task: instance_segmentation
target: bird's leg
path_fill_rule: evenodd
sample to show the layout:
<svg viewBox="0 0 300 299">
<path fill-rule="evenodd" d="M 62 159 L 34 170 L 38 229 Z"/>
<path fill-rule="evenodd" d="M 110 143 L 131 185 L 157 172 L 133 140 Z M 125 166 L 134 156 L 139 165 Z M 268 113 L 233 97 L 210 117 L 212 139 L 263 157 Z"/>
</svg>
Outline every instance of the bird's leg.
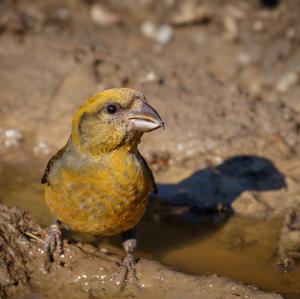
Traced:
<svg viewBox="0 0 300 299">
<path fill-rule="evenodd" d="M 137 244 L 136 237 L 136 229 L 135 227 L 123 233 L 122 232 L 123 246 L 126 252 L 126 255 L 121 264 L 119 270 L 114 276 L 113 281 L 115 281 L 121 291 L 125 286 L 125 283 L 133 280 L 138 281 L 136 274 L 135 269 L 136 260 L 133 254 Z"/>
<path fill-rule="evenodd" d="M 47 237 L 46 238 L 44 247 L 46 252 L 51 255 L 57 250 L 60 255 L 63 253 L 63 243 L 61 229 L 61 223 L 60 221 L 56 221 L 55 223 L 51 225 L 48 231 Z"/>
<path fill-rule="evenodd" d="M 136 249 L 137 243 L 137 241 L 136 234 L 137 236 L 136 227 L 135 227 L 131 229 L 123 233 L 122 232 L 123 246 L 126 252 L 126 255 L 124 259 L 123 260 L 123 265 L 128 269 L 133 269 L 135 268 L 136 260 L 133 254 L 135 249 Z"/>
</svg>

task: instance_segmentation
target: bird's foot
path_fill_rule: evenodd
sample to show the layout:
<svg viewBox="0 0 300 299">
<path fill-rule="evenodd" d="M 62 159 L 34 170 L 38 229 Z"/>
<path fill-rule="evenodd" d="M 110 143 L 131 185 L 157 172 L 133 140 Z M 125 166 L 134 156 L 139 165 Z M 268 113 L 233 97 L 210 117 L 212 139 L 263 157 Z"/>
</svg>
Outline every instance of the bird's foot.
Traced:
<svg viewBox="0 0 300 299">
<path fill-rule="evenodd" d="M 123 290 L 127 283 L 133 283 L 138 286 L 139 286 L 139 279 L 138 279 L 135 267 L 137 261 L 133 254 L 137 244 L 136 235 L 136 229 L 135 227 L 131 229 L 122 233 L 123 242 L 123 246 L 126 252 L 126 256 L 125 257 L 119 265 L 119 269 L 115 275 L 114 274 L 113 280 L 116 284 L 118 286 L 119 290 Z"/>
<path fill-rule="evenodd" d="M 53 224 L 50 227 L 46 238 L 44 247 L 46 252 L 51 256 L 55 253 L 56 249 L 61 256 L 63 253 L 63 242 L 62 235 L 59 222 L 57 222 Z"/>
<path fill-rule="evenodd" d="M 114 274 L 113 280 L 120 290 L 122 291 L 125 287 L 128 282 L 132 283 L 133 282 L 138 285 L 138 279 L 135 267 L 137 261 L 133 254 L 129 253 L 127 253 L 127 254 L 123 260 L 119 267 L 119 269 L 115 275 Z"/>
</svg>

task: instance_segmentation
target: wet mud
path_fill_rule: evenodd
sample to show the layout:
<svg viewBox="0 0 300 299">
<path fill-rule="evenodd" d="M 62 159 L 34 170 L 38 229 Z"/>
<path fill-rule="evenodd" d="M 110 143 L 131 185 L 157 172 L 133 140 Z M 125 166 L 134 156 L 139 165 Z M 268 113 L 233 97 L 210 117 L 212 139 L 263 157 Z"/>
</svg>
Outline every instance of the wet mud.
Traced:
<svg viewBox="0 0 300 299">
<path fill-rule="evenodd" d="M 43 230 L 31 220 L 29 215 L 21 210 L 0 205 L 1 222 L 0 227 L 1 262 L 0 267 L 0 297 L 5 298 L 67 298 L 71 296 L 75 298 L 174 298 L 175 294 L 180 297 L 191 298 L 219 298 L 219 294 L 222 293 L 222 298 L 233 298 L 237 297 L 246 298 L 259 298 L 263 299 L 282 298 L 278 295 L 264 293 L 253 287 L 248 287 L 225 278 L 214 276 L 194 276 L 181 273 L 167 268 L 156 262 L 142 259 L 138 262 L 135 274 L 129 273 L 125 277 L 127 281 L 120 280 L 124 275 L 120 268 L 121 258 L 117 256 L 99 251 L 90 245 L 74 244 L 65 242 L 65 248 L 63 256 L 55 255 L 51 262 L 43 249 L 43 243 L 34 237 L 42 234 Z"/>
</svg>

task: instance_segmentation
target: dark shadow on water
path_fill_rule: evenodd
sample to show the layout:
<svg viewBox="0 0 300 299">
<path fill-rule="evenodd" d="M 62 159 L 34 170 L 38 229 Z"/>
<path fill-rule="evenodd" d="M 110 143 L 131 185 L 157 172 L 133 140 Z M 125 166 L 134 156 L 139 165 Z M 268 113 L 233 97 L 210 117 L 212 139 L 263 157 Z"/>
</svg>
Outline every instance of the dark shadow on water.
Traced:
<svg viewBox="0 0 300 299">
<path fill-rule="evenodd" d="M 221 164 L 215 167 L 206 168 L 195 172 L 188 178 L 177 184 L 158 184 L 158 201 L 173 206 L 182 206 L 189 207 L 194 214 L 198 211 L 207 209 L 208 211 L 214 207 L 226 207 L 226 209 L 231 210 L 232 203 L 245 191 L 256 191 L 261 192 L 281 189 L 286 187 L 285 179 L 283 175 L 268 158 L 251 155 L 241 155 L 232 157 L 226 160 Z"/>
</svg>

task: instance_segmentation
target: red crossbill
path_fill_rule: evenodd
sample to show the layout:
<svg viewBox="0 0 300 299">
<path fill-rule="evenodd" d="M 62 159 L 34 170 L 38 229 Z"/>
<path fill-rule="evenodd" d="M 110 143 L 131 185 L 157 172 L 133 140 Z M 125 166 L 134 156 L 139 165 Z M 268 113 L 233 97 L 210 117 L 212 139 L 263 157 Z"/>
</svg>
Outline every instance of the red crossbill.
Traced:
<svg viewBox="0 0 300 299">
<path fill-rule="evenodd" d="M 45 200 L 52 213 L 57 217 L 58 221 L 50 227 L 45 245 L 47 252 L 53 253 L 57 248 L 62 253 L 62 243 L 59 223 L 63 223 L 73 230 L 86 233 L 108 236 L 121 233 L 123 237 L 123 245 L 126 252 L 126 256 L 123 262 L 128 267 L 134 267 L 135 261 L 133 254 L 136 245 L 135 228 L 144 213 L 147 202 L 147 193 L 156 191 L 156 186 L 151 170 L 137 148 L 143 133 L 165 126 L 159 115 L 149 104 L 141 92 L 126 88 L 115 88 L 106 90 L 97 94 L 85 102 L 75 114 L 73 118 L 71 135 L 66 145 L 49 161 L 42 179 L 42 183 L 46 183 L 45 194 Z"/>
</svg>

